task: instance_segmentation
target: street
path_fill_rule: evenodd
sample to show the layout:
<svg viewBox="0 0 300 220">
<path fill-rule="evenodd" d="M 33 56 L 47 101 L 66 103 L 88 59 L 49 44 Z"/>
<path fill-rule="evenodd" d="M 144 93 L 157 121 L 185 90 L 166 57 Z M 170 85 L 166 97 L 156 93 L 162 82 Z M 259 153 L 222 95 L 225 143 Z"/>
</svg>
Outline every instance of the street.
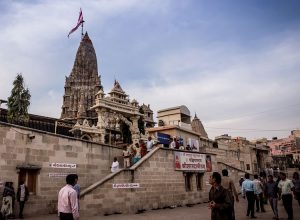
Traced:
<svg viewBox="0 0 300 220">
<path fill-rule="evenodd" d="M 80 220 L 165 220 L 180 220 L 187 219 L 189 220 L 210 219 L 210 211 L 207 207 L 207 204 L 201 204 L 190 207 L 177 207 L 173 209 L 164 209 L 147 211 L 143 213 L 139 214 L 117 214 L 113 215 L 105 216 L 81 217 Z M 246 215 L 246 200 L 240 198 L 240 202 L 235 204 L 236 218 L 238 220 L 243 220 L 250 219 Z M 256 213 L 257 219 L 271 219 L 274 217 L 271 209 L 269 205 L 265 205 L 266 213 Z M 47 215 L 31 218 L 24 218 L 30 220 L 56 220 L 59 218 L 55 215 Z M 293 201 L 294 215 L 294 219 L 300 219 L 300 208 L 296 200 Z M 278 204 L 279 214 L 280 219 L 286 219 L 287 216 L 282 204 L 281 200 Z"/>
</svg>

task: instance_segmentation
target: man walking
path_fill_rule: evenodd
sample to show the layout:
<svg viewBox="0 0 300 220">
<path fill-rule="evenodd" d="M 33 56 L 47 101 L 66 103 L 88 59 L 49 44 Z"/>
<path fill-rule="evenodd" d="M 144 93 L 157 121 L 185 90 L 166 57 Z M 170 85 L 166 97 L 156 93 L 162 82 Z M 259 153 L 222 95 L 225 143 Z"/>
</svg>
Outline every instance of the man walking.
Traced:
<svg viewBox="0 0 300 220">
<path fill-rule="evenodd" d="M 261 212 L 265 212 L 264 206 L 263 195 L 263 183 L 258 179 L 258 175 L 256 173 L 254 176 L 253 185 L 254 183 L 255 195 L 256 211 L 257 212 L 259 212 L 259 209 Z"/>
<path fill-rule="evenodd" d="M 25 203 L 28 199 L 29 193 L 27 186 L 25 186 L 24 181 L 20 181 L 20 184 L 17 190 L 17 200 L 19 203 L 19 218 L 22 219 L 23 219 L 23 211 Z"/>
<path fill-rule="evenodd" d="M 294 185 L 291 180 L 287 179 L 285 173 L 281 172 L 280 175 L 281 180 L 280 180 L 278 184 L 279 192 L 279 199 L 282 198 L 283 204 L 284 207 L 288 215 L 288 220 L 293 220 L 293 210 L 292 203 L 293 197 L 292 193 L 294 190 Z"/>
<path fill-rule="evenodd" d="M 228 171 L 227 169 L 223 169 L 222 172 L 223 177 L 222 178 L 222 186 L 229 191 L 230 196 L 232 204 L 232 219 L 235 220 L 234 199 L 235 200 L 237 201 L 235 202 L 239 202 L 238 194 L 236 189 L 234 183 L 231 178 L 230 179 L 228 175 Z"/>
<path fill-rule="evenodd" d="M 231 202 L 229 192 L 225 188 L 221 186 L 221 175 L 217 172 L 213 172 L 212 176 L 210 176 L 210 180 L 209 181 L 212 186 L 209 193 L 209 198 L 210 202 L 208 207 L 211 209 L 211 220 L 230 220 L 232 219 L 231 206 Z"/>
<path fill-rule="evenodd" d="M 78 202 L 77 193 L 73 188 L 76 183 L 76 179 L 79 177 L 75 174 L 69 174 L 66 178 L 66 186 L 65 186 L 59 191 L 58 198 L 58 213 L 60 220 L 79 220 Z"/>
<path fill-rule="evenodd" d="M 276 183 L 273 179 L 273 175 L 269 175 L 268 178 L 268 183 L 267 181 L 266 186 L 265 193 L 266 191 L 266 196 L 268 199 L 271 207 L 275 216 L 273 217 L 277 220 L 279 219 L 277 206 L 278 198 L 278 194 L 277 181 Z"/>
<path fill-rule="evenodd" d="M 255 199 L 254 190 L 254 186 L 253 181 L 250 180 L 250 176 L 249 173 L 246 173 L 245 175 L 245 179 L 242 184 L 242 194 L 244 199 L 246 196 L 248 203 L 247 210 L 247 214 L 245 215 L 249 216 L 250 214 L 251 218 L 257 218 L 254 215 L 254 205 Z"/>
</svg>

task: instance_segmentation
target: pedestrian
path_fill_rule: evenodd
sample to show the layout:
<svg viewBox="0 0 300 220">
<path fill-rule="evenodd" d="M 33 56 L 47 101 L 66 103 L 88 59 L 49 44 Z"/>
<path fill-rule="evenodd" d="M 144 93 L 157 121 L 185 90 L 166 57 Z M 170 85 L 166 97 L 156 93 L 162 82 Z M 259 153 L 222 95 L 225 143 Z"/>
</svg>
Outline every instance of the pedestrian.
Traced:
<svg viewBox="0 0 300 220">
<path fill-rule="evenodd" d="M 264 205 L 264 199 L 263 194 L 264 190 L 263 183 L 258 179 L 258 175 L 256 173 L 254 176 L 253 185 L 254 183 L 255 198 L 256 208 L 256 212 L 262 211 L 260 212 L 265 212 Z"/>
<path fill-rule="evenodd" d="M 77 193 L 78 205 L 78 211 L 79 209 L 80 192 L 80 185 L 78 183 L 78 175 L 77 174 L 73 174 L 77 176 L 74 177 L 76 177 L 75 182 L 75 184 L 73 188 L 76 192 Z"/>
<path fill-rule="evenodd" d="M 277 220 L 279 219 L 278 212 L 277 204 L 278 202 L 278 183 L 274 181 L 273 176 L 274 175 L 269 175 L 268 178 L 268 182 L 266 183 L 265 194 L 266 197 L 269 201 L 269 203 L 271 207 L 274 214 L 274 218 Z"/>
<path fill-rule="evenodd" d="M 134 153 L 133 162 L 134 164 L 140 160 L 141 158 L 141 149 L 138 143 L 135 143 L 135 146 L 133 147 Z"/>
<path fill-rule="evenodd" d="M 25 203 L 28 199 L 29 195 L 29 192 L 27 187 L 24 182 L 25 181 L 20 181 L 20 184 L 17 190 L 17 200 L 19 203 L 19 218 L 21 219 L 25 218 L 23 216 L 23 212 Z"/>
<path fill-rule="evenodd" d="M 130 153 L 129 146 L 124 146 L 123 151 L 124 168 L 126 168 L 130 167 Z"/>
<path fill-rule="evenodd" d="M 187 151 L 191 151 L 191 148 L 189 144 L 187 144 L 186 149 Z"/>
<path fill-rule="evenodd" d="M 255 201 L 254 186 L 253 181 L 250 180 L 250 176 L 249 173 L 246 173 L 245 175 L 245 179 L 242 184 L 242 192 L 243 198 L 247 198 L 248 205 L 247 208 L 247 214 L 245 215 L 249 216 L 249 214 L 251 218 L 256 218 L 256 216 L 254 216 L 254 205 Z"/>
<path fill-rule="evenodd" d="M 235 216 L 234 203 L 236 199 L 236 202 L 239 202 L 238 194 L 235 186 L 233 181 L 228 175 L 228 171 L 227 169 L 223 169 L 222 172 L 222 186 L 229 191 L 230 196 L 232 204 L 231 203 L 232 213 L 232 220 L 235 220 Z"/>
<path fill-rule="evenodd" d="M 173 136 L 172 141 L 169 146 L 170 149 L 176 149 L 176 137 L 174 137 Z"/>
<path fill-rule="evenodd" d="M 299 174 L 298 172 L 294 172 L 293 175 L 293 179 L 292 181 L 295 187 L 294 194 L 294 198 L 298 201 L 299 207 L 300 205 L 300 183 Z"/>
<path fill-rule="evenodd" d="M 149 136 L 146 144 L 147 152 L 147 153 L 151 151 L 153 148 L 154 147 L 154 143 L 151 137 L 152 136 Z"/>
<path fill-rule="evenodd" d="M 5 185 L 3 192 L 2 206 L 1 209 L 2 216 L 5 218 L 8 218 L 12 216 L 13 214 L 13 203 L 15 195 L 15 193 L 13 189 L 11 188 L 10 184 L 11 184 L 10 182 L 6 182 Z"/>
<path fill-rule="evenodd" d="M 281 172 L 280 175 L 280 179 L 281 179 L 278 184 L 279 192 L 279 199 L 283 198 L 282 199 L 284 208 L 288 215 L 288 219 L 291 220 L 293 220 L 293 210 L 292 203 L 293 197 L 292 193 L 294 190 L 294 185 L 291 180 L 287 179 L 285 173 Z"/>
<path fill-rule="evenodd" d="M 211 220 L 231 220 L 232 218 L 232 212 L 230 195 L 227 189 L 224 188 L 221 184 L 221 177 L 220 173 L 216 172 L 213 172 L 213 173 L 210 177 L 209 181 L 212 186 L 209 193 L 209 201 L 210 201 L 208 206 L 211 210 Z"/>
<path fill-rule="evenodd" d="M 140 140 L 139 143 L 141 150 L 141 157 L 145 156 L 147 154 L 147 150 L 145 142 L 142 140 Z"/>
<path fill-rule="evenodd" d="M 241 186 L 242 188 L 242 184 L 244 180 L 244 177 L 241 177 L 239 181 L 240 188 Z"/>
<path fill-rule="evenodd" d="M 111 166 L 111 172 L 117 172 L 119 169 L 119 163 L 116 156 L 115 158 L 114 156 L 114 159 Z"/>
<path fill-rule="evenodd" d="M 79 177 L 75 174 L 68 174 L 66 178 L 66 185 L 62 188 L 60 190 L 58 196 L 58 213 L 60 220 L 79 220 L 79 219 L 78 196 L 76 190 L 73 189 L 76 183 L 76 179 Z"/>
</svg>

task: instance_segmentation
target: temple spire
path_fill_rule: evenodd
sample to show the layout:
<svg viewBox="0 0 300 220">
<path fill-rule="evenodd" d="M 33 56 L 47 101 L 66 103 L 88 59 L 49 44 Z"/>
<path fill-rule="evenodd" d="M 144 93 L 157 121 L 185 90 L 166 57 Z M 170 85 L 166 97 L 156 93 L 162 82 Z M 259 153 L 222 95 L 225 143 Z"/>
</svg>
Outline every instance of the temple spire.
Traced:
<svg viewBox="0 0 300 220">
<path fill-rule="evenodd" d="M 89 109 L 95 104 L 95 96 L 102 87 L 100 77 L 98 73 L 97 59 L 94 47 L 92 42 L 88 35 L 87 31 L 81 40 L 80 44 L 77 51 L 74 63 L 72 70 L 70 74 L 66 79 L 65 84 L 65 92 L 63 102 L 61 117 L 62 119 L 75 121 L 79 115 L 88 119 L 96 119 L 97 115 L 94 111 Z"/>
</svg>

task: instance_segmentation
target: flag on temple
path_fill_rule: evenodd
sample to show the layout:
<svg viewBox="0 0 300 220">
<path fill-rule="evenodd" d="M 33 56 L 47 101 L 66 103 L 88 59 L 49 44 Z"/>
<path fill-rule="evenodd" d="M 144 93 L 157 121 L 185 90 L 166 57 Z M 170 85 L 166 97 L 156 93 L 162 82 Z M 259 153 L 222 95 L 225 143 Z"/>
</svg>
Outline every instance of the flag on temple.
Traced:
<svg viewBox="0 0 300 220">
<path fill-rule="evenodd" d="M 77 24 L 69 33 L 68 36 L 69 38 L 69 35 L 76 31 L 80 25 L 84 22 L 83 17 L 82 11 L 80 8 L 80 11 Z"/>
</svg>

